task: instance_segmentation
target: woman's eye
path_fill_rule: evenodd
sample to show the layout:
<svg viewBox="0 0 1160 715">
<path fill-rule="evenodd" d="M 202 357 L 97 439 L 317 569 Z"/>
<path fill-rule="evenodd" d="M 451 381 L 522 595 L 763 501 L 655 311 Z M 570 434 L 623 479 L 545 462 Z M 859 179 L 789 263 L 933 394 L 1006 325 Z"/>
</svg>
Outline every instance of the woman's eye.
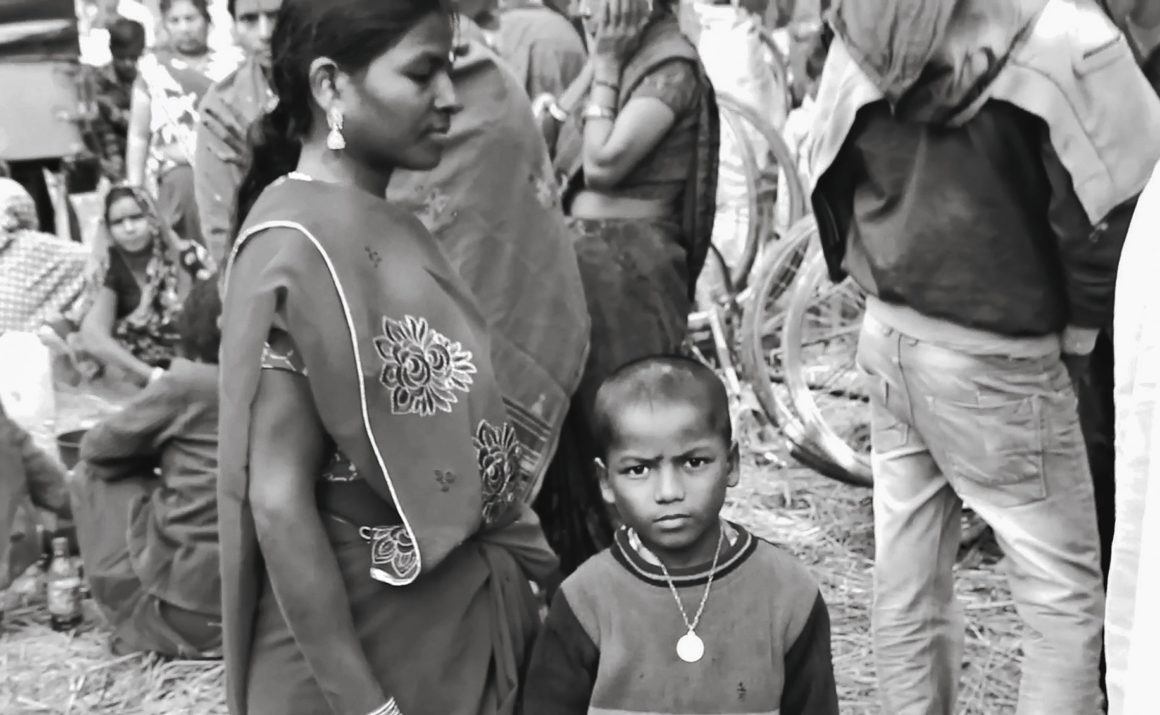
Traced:
<svg viewBox="0 0 1160 715">
<path fill-rule="evenodd" d="M 645 465 L 635 465 L 626 468 L 623 473 L 632 477 L 641 477 L 647 475 L 648 471 L 648 467 Z"/>
<path fill-rule="evenodd" d="M 700 469 L 706 466 L 710 463 L 710 459 L 698 457 L 688 458 L 686 463 L 689 468 L 694 469 Z"/>
</svg>

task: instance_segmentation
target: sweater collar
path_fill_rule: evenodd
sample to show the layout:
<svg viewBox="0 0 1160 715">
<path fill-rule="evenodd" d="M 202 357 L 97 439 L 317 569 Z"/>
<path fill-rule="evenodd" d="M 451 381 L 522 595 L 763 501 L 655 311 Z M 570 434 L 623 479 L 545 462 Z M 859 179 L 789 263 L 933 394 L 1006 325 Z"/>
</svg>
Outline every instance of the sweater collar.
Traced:
<svg viewBox="0 0 1160 715">
<path fill-rule="evenodd" d="M 740 526 L 724 520 L 725 538 L 722 552 L 718 560 L 716 571 L 712 571 L 712 561 L 683 568 L 671 568 L 668 573 L 676 587 L 703 585 L 713 573 L 715 579 L 719 579 L 736 568 L 747 559 L 756 547 L 756 540 L 747 530 Z M 642 542 L 634 530 L 623 525 L 615 534 L 612 552 L 617 561 L 631 573 L 642 580 L 659 587 L 667 587 L 667 581 L 659 560 Z"/>
</svg>

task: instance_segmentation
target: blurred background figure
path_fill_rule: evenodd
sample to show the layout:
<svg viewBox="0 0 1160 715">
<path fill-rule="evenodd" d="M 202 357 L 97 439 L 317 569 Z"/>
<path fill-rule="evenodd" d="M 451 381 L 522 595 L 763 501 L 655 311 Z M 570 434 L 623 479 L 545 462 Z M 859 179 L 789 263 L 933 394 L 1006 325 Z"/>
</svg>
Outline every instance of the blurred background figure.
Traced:
<svg viewBox="0 0 1160 715">
<path fill-rule="evenodd" d="M 150 197 L 138 188 L 121 185 L 110 190 L 105 199 L 103 225 L 92 246 L 87 301 L 74 316 L 81 329 L 74 343 L 84 355 L 95 360 L 102 367 L 112 367 L 138 385 L 145 385 L 154 380 L 169 366 L 176 353 L 179 341 L 176 322 L 183 301 L 196 281 L 207 279 L 212 271 L 208 255 L 200 245 L 180 238 L 161 220 Z"/>
<path fill-rule="evenodd" d="M 125 181 L 125 161 L 132 93 L 138 75 L 137 66 L 146 46 L 146 34 L 143 26 L 137 21 L 120 18 L 109 25 L 108 32 L 111 61 L 92 70 L 91 75 L 97 108 L 97 116 L 94 120 L 91 143 L 100 160 L 102 175 L 111 182 Z"/>
<path fill-rule="evenodd" d="M 580 73 L 587 56 L 583 38 L 564 13 L 540 0 L 517 0 L 501 4 L 493 46 L 522 83 L 530 99 L 535 100 L 545 95 L 558 98 Z"/>
<path fill-rule="evenodd" d="M 216 282 L 206 281 L 194 286 L 175 321 L 179 355 L 165 375 L 154 381 L 122 409 L 91 428 L 81 441 L 81 460 L 68 483 L 81 552 L 93 597 L 113 626 L 112 647 L 116 654 L 145 650 L 181 658 L 220 657 L 221 609 L 216 509 L 219 333 L 217 324 L 221 309 Z"/>
<path fill-rule="evenodd" d="M 127 179 L 130 184 L 145 188 L 157 197 L 162 219 L 182 238 L 199 242 L 203 241 L 195 199 L 193 171 L 199 103 L 212 84 L 224 78 L 236 68 L 238 59 L 234 53 L 211 50 L 207 43 L 211 17 L 205 0 L 162 0 L 161 7 L 167 38 L 165 47 L 144 58 L 139 65 L 139 78 L 133 94 L 127 152 Z"/>
<path fill-rule="evenodd" d="M 88 252 L 83 245 L 40 232 L 36 208 L 31 196 L 25 188 L 12 179 L 0 178 L 0 333 L 8 331 L 35 331 L 46 323 L 57 320 L 76 303 L 83 293 Z"/>
<path fill-rule="evenodd" d="M 251 125 L 270 107 L 275 98 L 270 86 L 270 42 L 276 17 L 283 0 L 230 0 L 227 7 L 234 21 L 234 35 L 247 58 L 238 69 L 206 92 L 200 106 L 196 140 L 195 193 L 204 243 L 218 265 L 224 264 L 226 247 L 233 227 L 234 198 L 250 157 L 247 134 Z"/>
<path fill-rule="evenodd" d="M 130 20 L 139 24 L 143 29 L 145 47 L 150 49 L 155 46 L 158 17 L 150 8 L 137 0 L 79 0 L 77 13 L 82 63 L 96 67 L 103 67 L 111 63 L 114 58 L 110 50 L 112 26 L 119 20 Z"/>
</svg>

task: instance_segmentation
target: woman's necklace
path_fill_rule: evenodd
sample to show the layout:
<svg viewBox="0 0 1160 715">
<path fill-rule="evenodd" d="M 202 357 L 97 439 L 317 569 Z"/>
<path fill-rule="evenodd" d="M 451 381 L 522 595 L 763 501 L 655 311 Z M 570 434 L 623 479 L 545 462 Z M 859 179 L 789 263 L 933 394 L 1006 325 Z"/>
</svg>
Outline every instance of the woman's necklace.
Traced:
<svg viewBox="0 0 1160 715">
<path fill-rule="evenodd" d="M 696 663 L 703 657 L 705 650 L 704 642 L 695 632 L 705 609 L 714 578 L 724 537 L 724 527 L 722 524 L 708 580 L 696 614 L 691 622 L 688 617 L 679 594 L 669 573 L 663 562 L 657 559 L 668 586 L 677 604 L 688 632 L 677 641 L 676 651 L 679 658 L 686 663 Z"/>
</svg>

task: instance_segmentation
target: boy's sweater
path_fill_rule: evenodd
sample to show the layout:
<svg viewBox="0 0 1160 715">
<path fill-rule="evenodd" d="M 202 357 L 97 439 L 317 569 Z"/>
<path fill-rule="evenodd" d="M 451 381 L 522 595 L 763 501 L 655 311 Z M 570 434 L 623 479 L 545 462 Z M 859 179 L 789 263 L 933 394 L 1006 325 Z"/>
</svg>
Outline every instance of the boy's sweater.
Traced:
<svg viewBox="0 0 1160 715">
<path fill-rule="evenodd" d="M 534 652 L 526 681 L 524 707 L 525 715 L 687 715 L 711 713 L 758 715 L 827 715 L 839 713 L 831 659 L 828 611 L 812 578 L 793 556 L 731 524 L 731 537 L 722 552 L 702 619 L 695 631 L 705 644 L 705 656 L 697 663 L 685 663 L 676 656 L 676 641 L 688 631 L 660 567 L 636 548 L 626 529 L 619 530 L 612 546 L 588 561 L 565 581 L 555 599 Z M 705 588 L 710 566 L 669 571 L 690 617 L 694 617 Z"/>
</svg>

